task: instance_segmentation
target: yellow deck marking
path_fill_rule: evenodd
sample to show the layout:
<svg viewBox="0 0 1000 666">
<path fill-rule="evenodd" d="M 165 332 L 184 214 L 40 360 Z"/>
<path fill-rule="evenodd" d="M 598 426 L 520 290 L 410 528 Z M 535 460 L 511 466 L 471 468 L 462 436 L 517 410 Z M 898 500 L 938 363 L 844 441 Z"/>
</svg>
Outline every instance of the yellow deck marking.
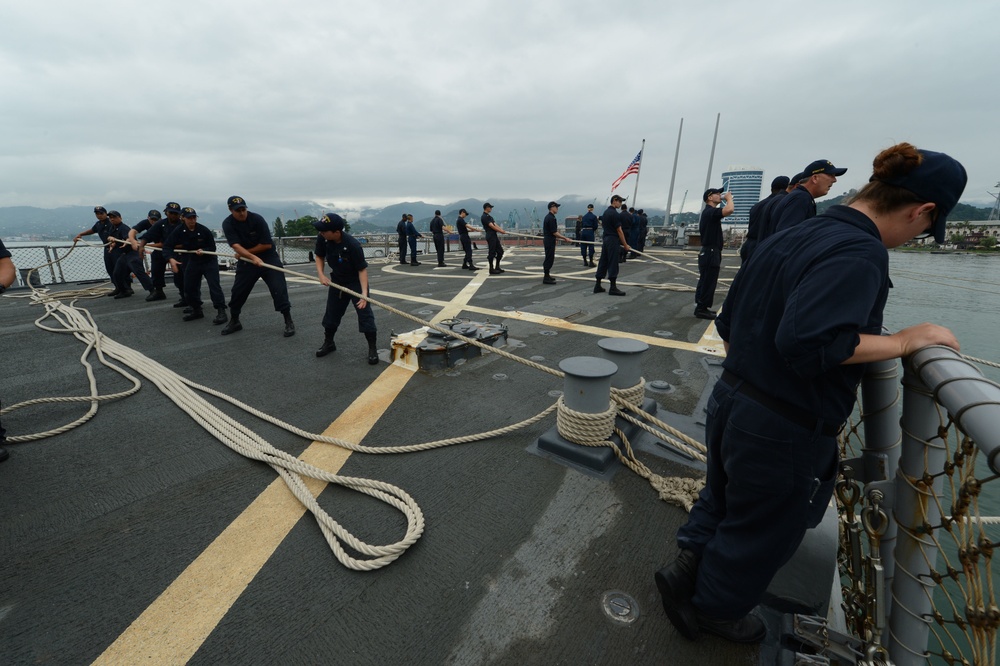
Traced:
<svg viewBox="0 0 1000 666">
<path fill-rule="evenodd" d="M 280 478 L 272 482 L 95 661 L 96 665 L 147 663 L 187 663 L 247 587 L 306 511 Z M 413 371 L 388 365 L 369 386 L 322 434 L 360 443 L 413 376 Z M 337 474 L 352 452 L 325 443 L 313 442 L 299 459 Z M 477 276 L 436 316 L 434 321 L 453 317 L 462 311 L 486 278 Z M 327 483 L 307 478 L 305 482 L 314 496 L 318 496 Z"/>
</svg>

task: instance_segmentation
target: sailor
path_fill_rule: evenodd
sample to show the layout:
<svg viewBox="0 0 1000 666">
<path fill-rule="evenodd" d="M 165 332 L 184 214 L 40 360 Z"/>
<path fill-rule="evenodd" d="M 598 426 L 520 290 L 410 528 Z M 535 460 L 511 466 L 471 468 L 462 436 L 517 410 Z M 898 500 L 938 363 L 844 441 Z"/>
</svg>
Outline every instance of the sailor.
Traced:
<svg viewBox="0 0 1000 666">
<path fill-rule="evenodd" d="M 407 245 L 407 238 L 406 225 L 408 217 L 407 213 L 403 213 L 401 219 L 397 224 L 396 230 L 398 237 L 398 244 L 400 259 L 399 263 L 402 265 L 406 265 Z"/>
<path fill-rule="evenodd" d="M 0 241 L 0 296 L 14 283 L 16 276 L 16 270 L 12 260 L 10 251 L 6 248 L 1 238 Z M 9 458 L 9 452 L 0 445 L 0 463 Z M 0 423 L 0 444 L 2 444 L 6 441 L 5 430 Z"/>
<path fill-rule="evenodd" d="M 632 222 L 631 230 L 629 236 L 627 237 L 632 250 L 628 254 L 626 258 L 629 259 L 635 259 L 638 255 L 634 252 L 639 246 L 639 237 L 641 229 L 641 218 L 638 212 L 634 207 L 630 207 L 629 212 Z"/>
<path fill-rule="evenodd" d="M 483 213 L 480 219 L 487 242 L 488 248 L 489 275 L 501 274 L 505 272 L 500 266 L 500 262 L 504 255 L 504 249 L 497 234 L 506 233 L 495 221 L 491 214 L 493 207 L 491 203 L 487 202 L 483 204 Z"/>
<path fill-rule="evenodd" d="M 163 210 L 167 217 L 156 222 L 140 237 L 140 251 L 145 251 L 145 247 L 161 248 L 151 253 L 150 258 L 151 275 L 154 291 L 146 300 L 153 301 L 165 299 L 164 289 L 167 258 L 163 256 L 162 248 L 171 235 L 182 225 L 180 204 L 176 202 L 168 202 Z M 175 308 L 188 307 L 184 296 L 183 271 L 172 273 L 172 279 L 180 294 L 180 299 L 174 304 Z"/>
<path fill-rule="evenodd" d="M 637 211 L 638 225 L 638 232 L 633 254 L 636 252 L 641 252 L 645 249 L 647 234 L 648 236 L 648 217 L 642 208 Z"/>
<path fill-rule="evenodd" d="M 119 293 L 114 298 L 119 299 L 134 295 L 131 286 L 131 275 L 135 275 L 145 290 L 151 295 L 153 291 L 152 281 L 145 271 L 141 256 L 137 251 L 138 244 L 134 239 L 133 233 L 134 229 L 123 223 L 120 214 L 116 211 L 109 211 L 109 219 L 112 223 L 112 229 L 109 238 L 113 238 L 123 241 L 115 244 L 118 255 L 115 265 L 113 279 L 116 289 Z"/>
<path fill-rule="evenodd" d="M 543 284 L 555 284 L 558 282 L 550 276 L 550 272 L 554 262 L 556 243 L 557 239 L 568 242 L 572 241 L 558 231 L 558 222 L 556 215 L 560 206 L 557 202 L 551 201 L 548 205 L 548 212 L 543 221 L 542 229 L 543 235 L 543 249 L 544 253 L 543 268 L 544 275 L 543 280 Z"/>
<path fill-rule="evenodd" d="M 619 221 L 618 207 L 624 207 L 624 199 L 619 195 L 613 195 L 609 206 L 605 211 L 601 218 L 603 232 L 602 241 L 602 251 L 598 262 L 596 274 L 596 284 L 594 288 L 594 293 L 601 293 L 606 291 L 601 285 L 602 280 L 606 275 L 610 282 L 610 288 L 607 293 L 614 296 L 622 296 L 627 293 L 618 289 L 616 283 L 619 270 L 619 261 L 622 247 L 626 252 L 631 249 L 627 243 Z"/>
<path fill-rule="evenodd" d="M 367 300 L 369 289 L 367 265 L 362 247 L 356 239 L 345 232 L 345 220 L 337 214 L 329 213 L 313 224 L 319 233 L 314 251 L 317 272 L 320 283 L 329 287 L 326 308 L 322 323 L 325 331 L 324 342 L 316 352 L 316 357 L 323 357 L 336 350 L 334 338 L 349 303 L 353 304 L 358 318 L 359 331 L 365 334 L 368 344 L 368 363 L 374 365 L 378 363 L 376 340 L 377 331 L 373 310 Z M 330 284 L 339 285 L 363 295 L 363 299 L 351 296 Z M 331 270 L 329 279 L 324 273 L 324 258 Z"/>
<path fill-rule="evenodd" d="M 580 246 L 584 267 L 595 267 L 596 265 L 593 259 L 595 251 L 595 246 L 593 242 L 595 239 L 595 233 L 598 227 L 598 219 L 594 212 L 594 204 L 588 204 L 587 209 L 587 213 L 583 215 L 580 224 L 579 240 L 584 241 Z"/>
<path fill-rule="evenodd" d="M 686 638 L 695 639 L 702 630 L 738 642 L 758 642 L 765 634 L 764 622 L 753 612 L 778 569 L 790 559 L 808 529 L 818 525 L 831 498 L 838 469 L 837 433 L 856 405 L 856 390 L 868 362 L 905 357 L 928 345 L 944 345 L 958 350 L 959 344 L 949 329 L 926 323 L 881 336 L 884 308 L 890 287 L 887 250 L 927 232 L 943 243 L 946 219 L 961 195 L 967 179 L 964 167 L 949 156 L 901 143 L 882 151 L 874 160 L 874 172 L 868 184 L 845 206 L 832 206 L 825 214 L 795 226 L 758 246 L 750 262 L 736 275 L 716 325 L 727 351 L 721 379 L 716 383 L 706 410 L 707 477 L 705 486 L 677 538 L 680 553 L 673 564 L 654 575 L 669 620 Z"/>
<path fill-rule="evenodd" d="M 162 288 L 163 274 L 161 270 L 160 278 L 161 286 L 157 287 L 153 278 L 148 278 L 149 286 L 139 277 L 139 273 L 145 274 L 145 267 L 144 258 L 146 254 L 145 247 L 145 241 L 140 241 L 138 235 L 144 233 L 163 218 L 158 210 L 150 210 L 145 219 L 131 226 L 128 235 L 128 243 L 131 250 L 127 258 L 127 262 L 130 269 L 140 280 L 149 293 L 145 300 L 149 302 L 166 299 Z"/>
<path fill-rule="evenodd" d="M 789 186 L 790 179 L 785 176 L 778 176 L 772 180 L 771 189 L 769 196 L 759 201 L 750 208 L 748 215 L 748 227 L 745 239 L 740 249 L 740 255 L 742 263 L 748 261 L 759 239 L 761 224 L 761 213 L 776 198 L 783 196 Z"/>
<path fill-rule="evenodd" d="M 780 232 L 816 215 L 815 199 L 826 195 L 837 180 L 837 177 L 846 173 L 847 168 L 837 168 L 829 160 L 816 160 L 808 165 L 803 171 L 803 179 L 791 193 L 775 204 L 771 214 L 775 231 Z"/>
<path fill-rule="evenodd" d="M 713 304 L 721 265 L 723 238 L 721 222 L 723 218 L 733 214 L 734 204 L 732 194 L 717 188 L 710 188 L 703 193 L 703 200 L 706 205 L 701 215 L 699 226 L 701 241 L 701 249 L 698 256 L 699 278 L 696 290 L 694 316 L 703 319 L 715 319 L 716 313 L 710 308 Z M 719 208 L 724 196 L 726 204 Z"/>
<path fill-rule="evenodd" d="M 620 263 L 626 262 L 628 257 L 627 255 L 629 251 L 624 248 L 631 243 L 633 221 L 633 217 L 629 210 L 624 204 L 624 199 L 619 210 L 618 218 L 623 235 L 627 243 L 623 243 L 620 247 Z"/>
<path fill-rule="evenodd" d="M 123 223 L 121 215 L 117 210 L 110 210 L 108 214 L 108 225 L 106 229 L 106 237 L 108 244 L 105 250 L 105 255 L 111 263 L 112 268 L 111 273 L 114 290 L 107 295 L 117 299 L 125 298 L 133 295 L 131 275 L 129 270 L 118 270 L 118 264 L 125 254 L 125 245 L 130 227 Z"/>
<path fill-rule="evenodd" d="M 191 312 L 182 317 L 185 322 L 204 318 L 201 296 L 201 281 L 204 276 L 217 315 L 213 320 L 213 325 L 219 325 L 227 322 L 225 297 L 220 282 L 219 258 L 214 254 L 202 254 L 205 252 L 216 253 L 216 245 L 214 236 L 208 228 L 198 222 L 198 216 L 194 208 L 186 207 L 182 209 L 183 224 L 173 233 L 164 246 L 164 253 L 176 274 L 180 272 L 183 264 L 185 299 L 191 308 Z M 185 254 L 179 254 L 175 250 L 186 250 Z"/>
<path fill-rule="evenodd" d="M 431 233 L 437 256 L 438 263 L 438 267 L 445 267 L 444 258 L 445 247 L 444 230 L 444 224 L 440 210 L 436 210 L 434 218 L 431 221 L 429 227 Z"/>
<path fill-rule="evenodd" d="M 229 306 L 231 313 L 230 321 L 221 333 L 227 335 L 242 330 L 240 314 L 257 280 L 263 280 L 268 288 L 276 311 L 284 316 L 284 337 L 292 337 L 296 332 L 290 313 L 290 304 L 286 281 L 283 273 L 267 266 L 282 268 L 283 265 L 275 249 L 268 224 L 261 215 L 249 211 L 243 198 L 235 195 L 228 198 L 227 203 L 230 213 L 221 226 L 227 242 L 241 259 L 237 265 Z"/>
<path fill-rule="evenodd" d="M 463 208 L 459 210 L 456 227 L 464 254 L 462 269 L 477 271 L 480 269 L 474 265 L 472 257 L 472 244 L 469 231 L 479 231 L 474 228 L 470 228 L 466 221 L 468 214 L 467 210 Z"/>
<path fill-rule="evenodd" d="M 406 233 L 411 257 L 410 266 L 418 266 L 421 264 L 417 260 L 417 239 L 424 237 L 415 228 L 412 214 L 408 214 L 406 224 Z"/>
<path fill-rule="evenodd" d="M 90 228 L 79 233 L 74 238 L 74 243 L 79 242 L 83 236 L 97 234 L 102 244 L 106 246 L 108 242 L 108 232 L 111 225 L 108 219 L 108 214 L 106 208 L 102 206 L 96 206 L 93 211 L 97 221 Z M 109 252 L 109 247 L 104 247 L 103 258 L 106 271 L 113 283 L 114 263 Z M 117 291 L 113 291 L 110 295 L 116 295 Z"/>
</svg>

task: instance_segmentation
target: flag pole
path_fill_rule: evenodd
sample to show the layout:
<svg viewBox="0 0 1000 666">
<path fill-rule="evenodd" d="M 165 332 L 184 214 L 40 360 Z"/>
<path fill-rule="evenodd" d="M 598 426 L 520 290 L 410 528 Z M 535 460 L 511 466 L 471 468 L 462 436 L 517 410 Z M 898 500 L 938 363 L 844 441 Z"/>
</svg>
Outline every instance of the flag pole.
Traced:
<svg viewBox="0 0 1000 666">
<path fill-rule="evenodd" d="M 636 175 L 636 180 L 634 189 L 632 207 L 636 206 L 637 191 L 639 179 L 641 171 L 641 167 L 644 150 L 645 138 L 642 141 L 640 152 L 640 158 Z"/>
</svg>

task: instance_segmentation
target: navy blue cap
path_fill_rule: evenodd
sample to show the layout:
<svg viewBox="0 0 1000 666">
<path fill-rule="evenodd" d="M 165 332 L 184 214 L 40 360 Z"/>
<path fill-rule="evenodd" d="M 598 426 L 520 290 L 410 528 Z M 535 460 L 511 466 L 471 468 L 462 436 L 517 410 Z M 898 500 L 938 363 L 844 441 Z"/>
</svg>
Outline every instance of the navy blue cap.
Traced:
<svg viewBox="0 0 1000 666">
<path fill-rule="evenodd" d="M 724 190 L 720 188 L 709 188 L 704 192 L 703 197 L 703 202 L 707 202 L 707 198 L 712 194 L 721 194 Z"/>
<path fill-rule="evenodd" d="M 771 186 L 771 190 L 786 189 L 790 181 L 789 177 L 783 176 L 779 176 L 772 180 Z"/>
<path fill-rule="evenodd" d="M 159 210 L 150 210 L 147 215 L 147 218 L 151 218 L 157 220 L 163 219 L 162 218 L 162 216 Z"/>
<path fill-rule="evenodd" d="M 560 208 L 560 204 L 554 201 L 550 201 L 547 206 L 547 208 L 550 208 L 554 206 L 558 208 L 559 206 Z"/>
<path fill-rule="evenodd" d="M 321 218 L 312 223 L 315 228 L 320 232 L 330 232 L 343 231 L 345 227 L 345 220 L 337 214 L 333 213 L 327 213 Z"/>
<path fill-rule="evenodd" d="M 102 206 L 97 206 L 93 209 L 95 214 L 102 213 L 107 213 L 107 210 Z"/>
<path fill-rule="evenodd" d="M 242 208 L 246 208 L 247 206 L 245 200 L 241 197 L 235 195 L 231 196 L 227 199 L 227 206 L 230 210 Z"/>
<path fill-rule="evenodd" d="M 890 179 L 880 179 L 880 182 L 899 187 L 909 191 L 921 199 L 935 204 L 937 215 L 932 232 L 937 243 L 944 244 L 946 219 L 957 203 L 967 183 L 967 174 L 965 169 L 958 161 L 943 153 L 918 149 L 923 158 L 920 164 L 907 174 Z"/>
<path fill-rule="evenodd" d="M 112 210 L 108 212 L 108 216 L 110 217 L 117 218 L 121 218 L 121 213 L 116 210 Z"/>
<path fill-rule="evenodd" d="M 796 185 L 806 178 L 806 174 L 801 172 L 793 176 L 789 184 Z"/>
<path fill-rule="evenodd" d="M 168 202 L 164 208 L 164 212 L 171 213 L 169 212 L 181 213 L 181 207 L 179 203 L 173 202 Z"/>
<path fill-rule="evenodd" d="M 828 160 L 815 160 L 806 167 L 803 171 L 805 178 L 816 174 L 823 173 L 835 176 L 840 176 L 847 172 L 847 168 L 837 168 Z"/>
<path fill-rule="evenodd" d="M 181 214 L 183 218 L 197 218 L 197 214 L 195 210 L 191 207 L 184 207 Z"/>
</svg>

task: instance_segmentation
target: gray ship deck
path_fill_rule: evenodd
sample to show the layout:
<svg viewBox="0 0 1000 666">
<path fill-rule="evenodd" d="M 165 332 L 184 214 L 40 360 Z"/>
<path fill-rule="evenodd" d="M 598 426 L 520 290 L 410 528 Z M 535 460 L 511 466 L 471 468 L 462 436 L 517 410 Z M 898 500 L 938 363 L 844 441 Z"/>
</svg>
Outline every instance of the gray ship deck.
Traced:
<svg viewBox="0 0 1000 666">
<path fill-rule="evenodd" d="M 605 482 L 526 451 L 554 422 L 554 417 L 504 437 L 414 454 L 370 456 L 306 441 L 224 406 L 275 446 L 343 475 L 383 480 L 403 487 L 421 506 L 427 525 L 422 538 L 393 564 L 373 572 L 354 572 L 337 563 L 312 516 L 304 513 L 272 469 L 222 446 L 147 380 L 130 398 L 101 404 L 96 418 L 67 433 L 31 443 L 9 444 L 10 459 L 0 465 L 3 502 L 0 523 L 0 651 L 4 663 L 381 664 L 752 664 L 758 651 L 706 637 L 692 644 L 675 633 L 662 611 L 652 574 L 675 555 L 673 535 L 685 512 L 659 500 L 646 481 L 624 468 Z M 264 284 L 257 285 L 243 313 L 244 331 L 224 338 L 208 319 L 185 324 L 170 300 L 157 303 L 104 298 L 82 301 L 106 336 L 136 349 L 189 379 L 213 387 L 306 430 L 378 446 L 415 443 L 487 430 L 528 418 L 552 403 L 561 380 L 491 354 L 447 373 L 425 374 L 365 361 L 365 343 L 348 312 L 333 355 L 317 360 L 325 291 L 317 285 L 289 282 L 297 335 L 286 340 Z M 631 285 L 697 282 L 695 254 L 651 249 L 673 266 L 637 259 L 622 265 L 623 298 L 591 293 L 593 269 L 582 268 L 577 249 L 559 248 L 554 287 L 540 284 L 541 248 L 511 249 L 502 277 L 462 271 L 453 252 L 449 268 L 371 265 L 373 296 L 409 312 L 507 324 L 515 353 L 554 366 L 568 356 L 595 355 L 599 338 L 630 333 L 650 343 L 643 376 L 673 384 L 673 392 L 648 392 L 667 419 L 700 440 L 698 405 L 708 378 L 708 323 L 692 317 L 693 294 Z M 4 406 L 39 397 L 87 394 L 87 377 L 78 361 L 84 346 L 70 335 L 40 331 L 33 323 L 42 309 L 5 297 L 0 301 L 5 369 L 0 383 Z M 319 501 L 340 523 L 371 544 L 395 542 L 406 527 L 399 513 L 370 498 L 338 487 L 327 487 Z M 24 408 L 4 417 L 9 436 L 47 430 L 81 416 L 86 403 Z M 638 602 L 639 618 L 627 625 L 611 620 L 601 608 L 604 594 L 623 590 Z M 388 347 L 389 333 L 417 328 L 404 318 L 376 310 L 381 348 Z M 657 447 L 644 445 L 643 462 L 662 475 L 695 475 L 694 471 L 648 453 Z M 102 395 L 127 388 L 120 377 L 97 364 L 95 372 Z M 732 277 L 739 259 L 726 257 L 722 278 Z M 291 267 L 312 276 L 313 266 Z"/>
</svg>

